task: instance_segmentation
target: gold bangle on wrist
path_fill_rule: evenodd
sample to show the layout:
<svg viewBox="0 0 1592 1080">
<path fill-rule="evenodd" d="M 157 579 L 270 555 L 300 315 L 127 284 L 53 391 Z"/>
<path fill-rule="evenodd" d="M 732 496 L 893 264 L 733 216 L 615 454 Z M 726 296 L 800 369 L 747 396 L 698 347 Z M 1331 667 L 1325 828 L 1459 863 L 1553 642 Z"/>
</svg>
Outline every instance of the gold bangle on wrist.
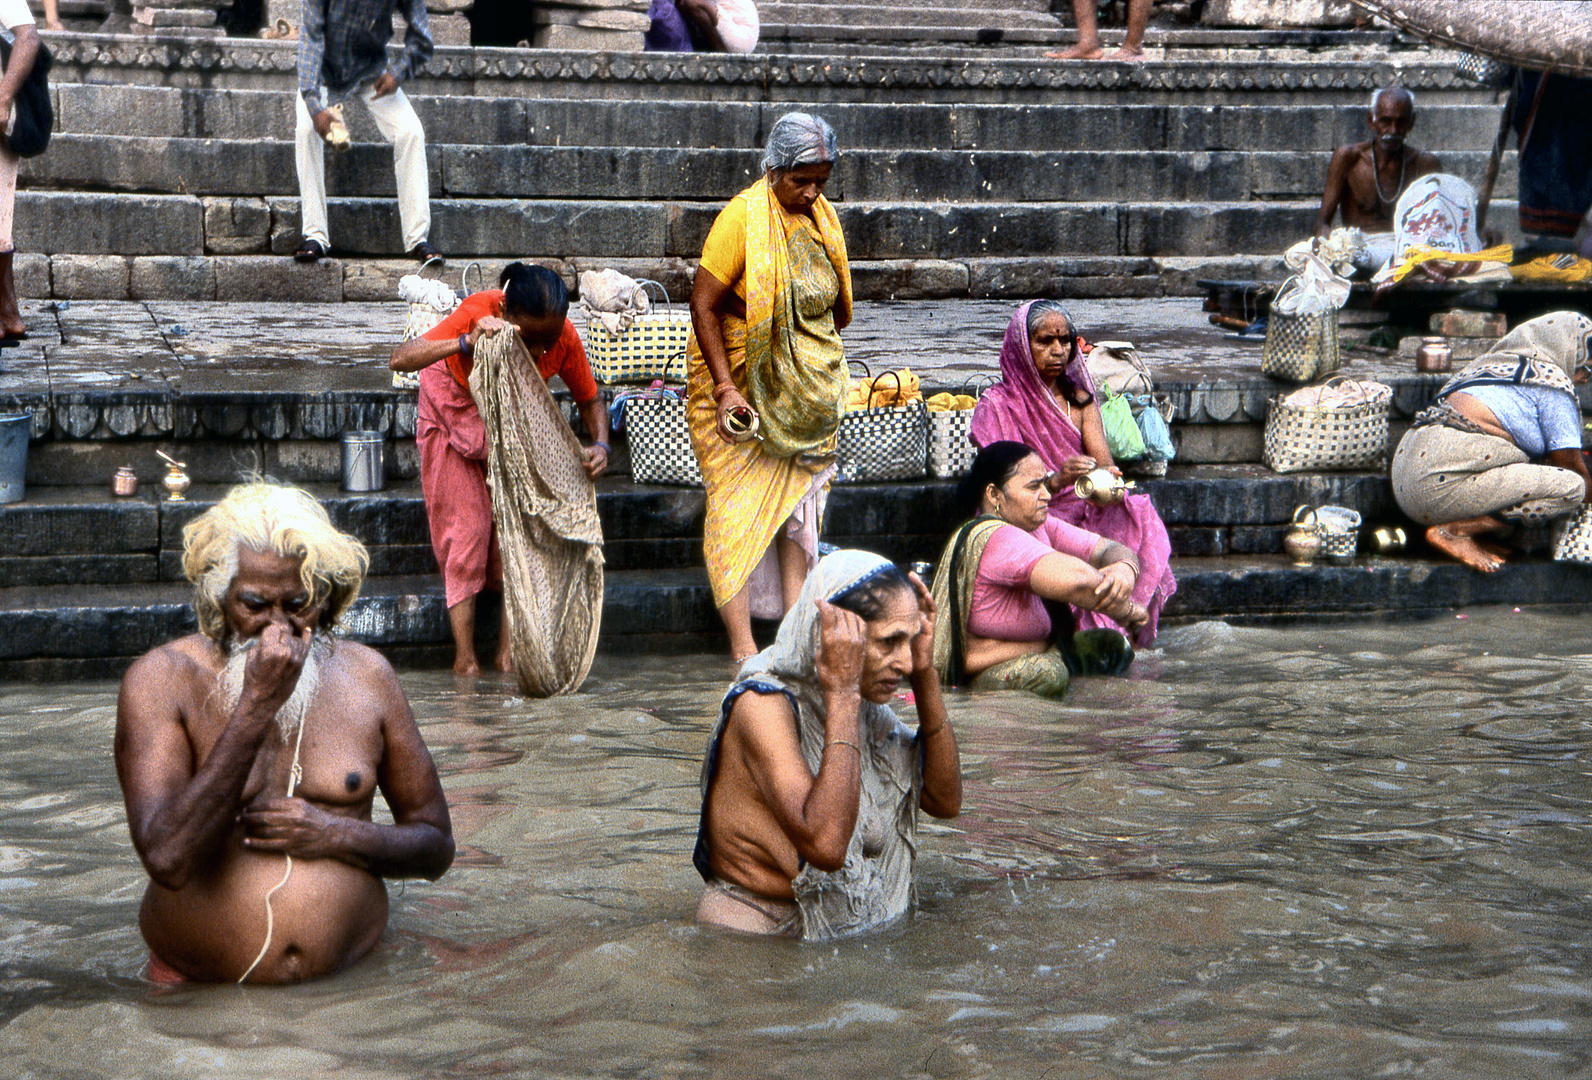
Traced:
<svg viewBox="0 0 1592 1080">
<path fill-rule="evenodd" d="M 840 739 L 832 739 L 825 743 L 825 750 L 833 746 L 844 746 L 849 747 L 856 751 L 859 757 L 861 756 L 861 748 L 855 743 L 848 740 Z"/>
<path fill-rule="evenodd" d="M 723 397 L 728 393 L 736 390 L 736 388 L 732 381 L 724 384 L 716 384 L 712 392 L 712 395 L 716 402 L 722 402 Z"/>
</svg>

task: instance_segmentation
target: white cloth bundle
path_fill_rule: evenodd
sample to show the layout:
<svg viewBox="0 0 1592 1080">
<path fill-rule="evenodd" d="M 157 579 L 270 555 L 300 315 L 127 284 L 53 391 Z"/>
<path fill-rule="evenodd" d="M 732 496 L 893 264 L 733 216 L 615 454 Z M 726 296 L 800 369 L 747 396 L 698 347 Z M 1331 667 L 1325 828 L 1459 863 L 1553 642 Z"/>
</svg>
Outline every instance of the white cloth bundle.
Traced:
<svg viewBox="0 0 1592 1080">
<path fill-rule="evenodd" d="M 605 269 L 598 271 L 583 271 L 579 277 L 580 306 L 589 322 L 600 322 L 612 334 L 617 336 L 630 328 L 636 316 L 646 314 L 650 309 L 651 304 L 644 285 L 636 280 L 611 269 Z"/>
<path fill-rule="evenodd" d="M 459 304 L 459 299 L 452 289 L 438 279 L 424 278 L 416 274 L 402 276 L 399 283 L 399 292 L 402 299 L 412 304 L 423 304 L 444 313 L 450 312 Z"/>
</svg>

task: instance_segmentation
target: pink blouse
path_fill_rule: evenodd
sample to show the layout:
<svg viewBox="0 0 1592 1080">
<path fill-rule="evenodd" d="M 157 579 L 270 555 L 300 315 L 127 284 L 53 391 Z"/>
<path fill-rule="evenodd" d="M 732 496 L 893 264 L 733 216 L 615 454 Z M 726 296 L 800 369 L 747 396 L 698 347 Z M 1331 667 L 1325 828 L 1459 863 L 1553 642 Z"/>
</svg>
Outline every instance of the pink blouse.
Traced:
<svg viewBox="0 0 1592 1080">
<path fill-rule="evenodd" d="M 979 637 L 1011 641 L 1037 641 L 1048 639 L 1053 625 L 1041 597 L 1031 590 L 1028 583 L 1034 566 L 1047 555 L 1060 553 L 1088 563 L 1102 542 L 1102 537 L 1052 516 L 1031 533 L 1009 524 L 1001 526 L 989 537 L 978 567 L 968 619 L 968 632 Z"/>
</svg>

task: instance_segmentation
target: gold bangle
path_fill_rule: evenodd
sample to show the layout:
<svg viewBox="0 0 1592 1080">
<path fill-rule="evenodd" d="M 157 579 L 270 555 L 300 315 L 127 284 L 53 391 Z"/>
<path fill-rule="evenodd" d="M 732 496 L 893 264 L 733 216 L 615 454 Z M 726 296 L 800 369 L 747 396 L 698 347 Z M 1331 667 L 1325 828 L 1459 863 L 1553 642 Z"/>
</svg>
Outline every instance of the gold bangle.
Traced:
<svg viewBox="0 0 1592 1080">
<path fill-rule="evenodd" d="M 842 739 L 833 739 L 825 743 L 825 751 L 830 747 L 838 745 L 849 747 L 856 751 L 859 757 L 861 756 L 861 750 L 857 743 Z"/>
<path fill-rule="evenodd" d="M 735 391 L 736 388 L 732 381 L 722 384 L 716 384 L 712 392 L 712 395 L 716 402 L 722 402 L 723 397 L 730 392 Z"/>
</svg>

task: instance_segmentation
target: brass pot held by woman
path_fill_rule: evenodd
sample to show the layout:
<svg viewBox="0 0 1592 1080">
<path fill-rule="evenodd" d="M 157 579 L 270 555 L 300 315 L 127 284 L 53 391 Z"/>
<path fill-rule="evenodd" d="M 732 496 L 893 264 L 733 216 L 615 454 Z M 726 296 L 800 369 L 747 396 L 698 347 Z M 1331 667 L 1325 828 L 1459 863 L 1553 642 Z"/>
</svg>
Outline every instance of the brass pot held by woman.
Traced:
<svg viewBox="0 0 1592 1080">
<path fill-rule="evenodd" d="M 1123 503 L 1132 484 L 1125 481 L 1107 468 L 1101 467 L 1092 470 L 1076 481 L 1074 485 L 1074 493 L 1080 498 L 1101 506 Z"/>
</svg>

